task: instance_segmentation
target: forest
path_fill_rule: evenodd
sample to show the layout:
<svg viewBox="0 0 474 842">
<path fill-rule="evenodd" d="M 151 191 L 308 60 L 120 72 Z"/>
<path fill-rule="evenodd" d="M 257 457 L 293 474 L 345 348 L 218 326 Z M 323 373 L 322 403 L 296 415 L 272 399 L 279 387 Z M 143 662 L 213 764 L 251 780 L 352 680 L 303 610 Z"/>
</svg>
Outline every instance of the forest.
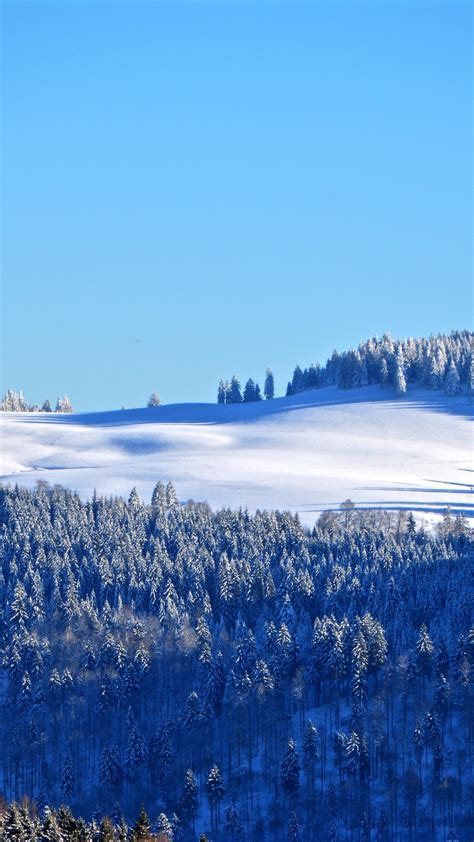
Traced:
<svg viewBox="0 0 474 842">
<path fill-rule="evenodd" d="M 382 388 L 393 387 L 396 397 L 402 397 L 410 383 L 437 390 L 442 389 L 449 395 L 455 395 L 472 382 L 472 333 L 466 330 L 423 338 L 410 338 L 403 340 L 395 340 L 387 333 L 380 338 L 374 337 L 359 344 L 357 348 L 341 353 L 334 351 L 324 368 L 314 364 L 303 370 L 297 365 L 287 386 L 287 395 L 323 386 L 336 385 L 342 389 L 351 389 L 378 383 Z"/>
<path fill-rule="evenodd" d="M 286 512 L 211 510 L 206 503 L 179 504 L 173 485 L 157 484 L 150 503 L 144 503 L 133 489 L 128 500 L 96 496 L 85 503 L 74 493 L 42 483 L 33 491 L 17 487 L 0 487 L 0 576 L 2 672 L 1 693 L 0 838 L 4 840 L 211 840 L 398 842 L 404 840 L 473 840 L 474 824 L 472 771 L 474 727 L 472 681 L 473 654 L 472 599 L 473 540 L 464 516 L 447 510 L 437 530 L 428 529 L 407 512 L 357 511 L 349 499 L 335 512 L 324 512 L 311 530 L 302 527 L 297 516 Z"/>
</svg>

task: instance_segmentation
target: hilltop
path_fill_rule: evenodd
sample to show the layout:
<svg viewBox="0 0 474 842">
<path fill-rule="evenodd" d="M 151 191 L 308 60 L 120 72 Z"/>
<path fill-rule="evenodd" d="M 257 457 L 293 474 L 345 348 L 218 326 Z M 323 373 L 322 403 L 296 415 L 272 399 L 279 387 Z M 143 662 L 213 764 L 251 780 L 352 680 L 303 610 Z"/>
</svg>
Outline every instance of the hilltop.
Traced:
<svg viewBox="0 0 474 842">
<path fill-rule="evenodd" d="M 0 418 L 2 441 L 1 482 L 17 482 L 30 488 L 39 480 L 61 484 L 89 498 L 95 488 L 99 494 L 128 494 L 133 486 L 148 500 L 157 480 L 174 482 L 180 500 L 207 500 L 214 507 L 280 508 L 298 512 L 305 523 L 313 523 L 321 510 L 335 508 L 348 497 L 358 506 L 393 509 L 404 508 L 427 514 L 439 514 L 448 505 L 469 515 L 473 506 L 468 501 L 472 480 L 472 401 L 466 396 L 447 397 L 440 392 L 412 387 L 401 401 L 374 385 L 350 391 L 328 387 L 270 401 L 233 405 L 194 403 L 92 413 L 55 414 L 3 414 Z"/>
</svg>

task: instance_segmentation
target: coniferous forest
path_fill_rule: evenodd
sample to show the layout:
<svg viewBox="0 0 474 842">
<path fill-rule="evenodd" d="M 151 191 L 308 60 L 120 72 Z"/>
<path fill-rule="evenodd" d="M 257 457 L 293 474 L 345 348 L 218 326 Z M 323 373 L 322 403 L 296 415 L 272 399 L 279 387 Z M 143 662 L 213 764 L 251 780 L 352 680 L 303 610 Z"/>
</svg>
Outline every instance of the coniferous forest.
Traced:
<svg viewBox="0 0 474 842">
<path fill-rule="evenodd" d="M 347 500 L 336 513 L 325 512 L 311 531 L 303 528 L 296 516 L 283 512 L 212 511 L 204 502 L 180 505 L 173 487 L 157 484 L 150 504 L 144 504 L 133 490 L 128 500 L 95 497 L 87 503 L 64 489 L 41 484 L 35 491 L 6 487 L 0 489 L 2 648 L 0 790 L 4 793 L 0 837 L 5 840 L 228 840 L 365 840 L 455 840 L 471 842 L 474 831 L 472 771 L 474 728 L 472 681 L 474 645 L 471 611 L 473 541 L 463 516 L 447 513 L 436 531 L 425 531 L 410 514 L 378 511 L 357 512 Z"/>
</svg>

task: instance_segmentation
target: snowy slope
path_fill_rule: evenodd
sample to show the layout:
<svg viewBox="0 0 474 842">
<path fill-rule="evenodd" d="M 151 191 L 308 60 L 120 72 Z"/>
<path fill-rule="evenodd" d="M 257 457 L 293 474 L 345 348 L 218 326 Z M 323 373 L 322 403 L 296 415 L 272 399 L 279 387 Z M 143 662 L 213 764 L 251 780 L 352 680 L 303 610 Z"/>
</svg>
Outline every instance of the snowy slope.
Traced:
<svg viewBox="0 0 474 842">
<path fill-rule="evenodd" d="M 472 404 L 467 397 L 448 398 L 438 392 L 415 390 L 398 402 L 377 387 L 345 392 L 330 388 L 263 403 L 232 406 L 209 404 L 178 404 L 156 408 L 73 415 L 3 414 L 0 419 L 2 482 L 18 482 L 31 487 L 39 479 L 67 486 L 88 497 L 96 487 L 99 493 L 127 495 L 134 484 L 142 496 L 148 498 L 157 479 L 174 481 L 180 499 L 206 500 L 214 507 L 282 508 L 298 511 L 305 522 L 312 523 L 322 509 L 335 508 L 349 496 L 358 506 L 411 509 L 418 512 L 440 513 L 447 504 L 469 515 L 473 509 L 471 490 L 474 479 L 472 459 Z"/>
</svg>

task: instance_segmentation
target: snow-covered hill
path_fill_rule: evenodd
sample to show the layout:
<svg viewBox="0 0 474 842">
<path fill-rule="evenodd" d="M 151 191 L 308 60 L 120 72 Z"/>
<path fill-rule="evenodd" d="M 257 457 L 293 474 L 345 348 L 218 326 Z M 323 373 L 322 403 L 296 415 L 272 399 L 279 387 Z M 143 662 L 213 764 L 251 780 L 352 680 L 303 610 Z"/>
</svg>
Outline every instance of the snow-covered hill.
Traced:
<svg viewBox="0 0 474 842">
<path fill-rule="evenodd" d="M 179 404 L 155 408 L 72 415 L 8 414 L 1 415 L 1 480 L 32 486 L 39 478 L 75 489 L 83 496 L 90 496 L 95 487 L 99 493 L 128 495 L 134 485 L 143 497 L 149 497 L 156 480 L 173 481 L 181 500 L 206 500 L 214 507 L 280 508 L 298 511 L 305 522 L 313 523 L 319 511 L 336 507 L 349 496 L 358 506 L 406 509 L 438 515 L 449 503 L 454 510 L 473 515 L 472 404 L 467 397 L 448 398 L 438 392 L 415 390 L 399 402 L 377 387 L 345 392 L 330 388 L 266 402 L 231 406 L 208 404 Z"/>
</svg>

